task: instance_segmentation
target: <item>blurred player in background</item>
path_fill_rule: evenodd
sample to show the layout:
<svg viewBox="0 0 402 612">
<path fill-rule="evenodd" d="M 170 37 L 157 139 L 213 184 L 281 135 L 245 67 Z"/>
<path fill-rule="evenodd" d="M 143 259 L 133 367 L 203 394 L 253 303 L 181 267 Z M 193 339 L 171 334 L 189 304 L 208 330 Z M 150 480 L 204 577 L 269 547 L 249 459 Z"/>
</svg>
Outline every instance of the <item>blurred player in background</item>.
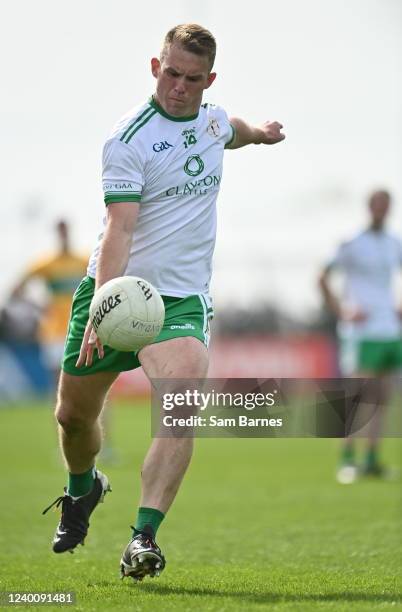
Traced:
<svg viewBox="0 0 402 612">
<path fill-rule="evenodd" d="M 378 453 L 379 439 L 384 412 L 390 393 L 390 375 L 402 367 L 401 314 L 396 304 L 392 287 L 395 274 L 402 266 L 402 244 L 399 239 L 385 230 L 385 222 L 389 212 L 391 200 L 390 194 L 383 189 L 371 194 L 368 201 L 370 221 L 368 228 L 351 240 L 340 245 L 334 257 L 324 269 L 320 278 L 320 286 L 325 302 L 338 319 L 338 332 L 340 343 L 340 368 L 342 375 L 365 378 L 376 377 L 375 394 L 369 400 L 377 405 L 376 413 L 370 424 L 370 432 L 363 464 L 359 471 L 355 456 L 355 443 L 351 437 L 344 440 L 340 464 L 337 474 L 338 481 L 346 484 L 354 481 L 360 475 L 385 476 L 385 470 L 379 459 Z M 344 275 L 344 296 L 340 301 L 329 284 L 330 274 L 338 268 Z"/>
<path fill-rule="evenodd" d="M 34 262 L 28 269 L 23 277 L 12 293 L 12 298 L 23 297 L 26 292 L 31 281 L 38 279 L 43 282 L 46 288 L 46 302 L 43 306 L 43 311 L 39 326 L 39 338 L 46 365 L 52 373 L 55 384 L 59 374 L 65 340 L 70 314 L 72 298 L 74 293 L 86 271 L 87 265 L 87 259 L 71 250 L 69 228 L 66 220 L 59 220 L 55 226 L 58 248 L 56 253 Z"/>
</svg>

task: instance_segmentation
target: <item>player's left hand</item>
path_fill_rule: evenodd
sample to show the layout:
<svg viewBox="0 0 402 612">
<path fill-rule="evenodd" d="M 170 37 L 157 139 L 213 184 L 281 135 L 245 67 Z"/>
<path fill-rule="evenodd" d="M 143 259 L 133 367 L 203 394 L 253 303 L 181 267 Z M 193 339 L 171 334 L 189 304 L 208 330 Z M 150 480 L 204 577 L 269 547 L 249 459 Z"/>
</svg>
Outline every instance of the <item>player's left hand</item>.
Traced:
<svg viewBox="0 0 402 612">
<path fill-rule="evenodd" d="M 260 128 L 260 136 L 258 144 L 275 144 L 280 142 L 285 139 L 286 135 L 280 131 L 284 128 L 282 124 L 276 121 L 271 122 L 267 120 Z"/>
<path fill-rule="evenodd" d="M 104 356 L 104 348 L 96 334 L 93 328 L 90 320 L 88 320 L 85 331 L 80 350 L 79 356 L 76 363 L 76 367 L 79 368 L 83 366 L 91 366 L 93 361 L 93 356 L 95 347 L 97 350 L 99 359 L 102 359 Z"/>
</svg>

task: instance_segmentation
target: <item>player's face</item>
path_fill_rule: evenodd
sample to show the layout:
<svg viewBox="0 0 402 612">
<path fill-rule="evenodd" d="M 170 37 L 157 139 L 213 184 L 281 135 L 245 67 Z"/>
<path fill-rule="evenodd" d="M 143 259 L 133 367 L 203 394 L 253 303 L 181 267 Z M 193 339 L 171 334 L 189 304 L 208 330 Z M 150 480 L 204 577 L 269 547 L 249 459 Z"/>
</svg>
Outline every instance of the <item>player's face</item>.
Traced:
<svg viewBox="0 0 402 612">
<path fill-rule="evenodd" d="M 381 227 L 384 223 L 386 217 L 389 211 L 390 204 L 390 200 L 389 196 L 385 193 L 381 192 L 377 192 L 372 195 L 369 202 L 372 224 L 377 227 Z"/>
<path fill-rule="evenodd" d="M 179 45 L 174 44 L 170 46 L 167 52 L 162 59 L 152 58 L 151 62 L 152 72 L 157 81 L 156 90 L 156 100 L 168 114 L 179 117 L 184 117 L 197 114 L 202 101 L 203 90 L 209 87 L 217 75 L 209 71 L 209 59 L 205 56 L 200 56 L 185 50 Z"/>
</svg>

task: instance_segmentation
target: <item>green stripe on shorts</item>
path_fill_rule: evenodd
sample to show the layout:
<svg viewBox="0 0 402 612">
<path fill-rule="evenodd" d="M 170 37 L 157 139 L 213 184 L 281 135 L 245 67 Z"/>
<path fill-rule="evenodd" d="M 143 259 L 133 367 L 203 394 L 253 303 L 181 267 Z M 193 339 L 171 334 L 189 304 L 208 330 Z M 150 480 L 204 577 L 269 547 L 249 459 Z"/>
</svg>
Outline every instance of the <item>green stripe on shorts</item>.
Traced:
<svg viewBox="0 0 402 612">
<path fill-rule="evenodd" d="M 85 277 L 81 282 L 74 295 L 71 316 L 66 339 L 62 367 L 64 371 L 70 374 L 79 376 L 92 374 L 103 371 L 116 372 L 127 371 L 141 366 L 136 352 L 125 352 L 117 351 L 107 346 L 104 347 L 104 358 L 100 360 L 95 349 L 92 366 L 75 367 L 89 315 L 89 307 L 94 293 L 95 281 L 90 277 Z M 212 317 L 212 309 L 208 307 L 204 295 L 191 295 L 184 298 L 162 296 L 165 307 L 165 320 L 164 325 L 159 335 L 153 342 L 156 343 L 178 337 L 192 336 L 197 338 L 207 346 L 209 339 L 209 322 Z"/>
</svg>

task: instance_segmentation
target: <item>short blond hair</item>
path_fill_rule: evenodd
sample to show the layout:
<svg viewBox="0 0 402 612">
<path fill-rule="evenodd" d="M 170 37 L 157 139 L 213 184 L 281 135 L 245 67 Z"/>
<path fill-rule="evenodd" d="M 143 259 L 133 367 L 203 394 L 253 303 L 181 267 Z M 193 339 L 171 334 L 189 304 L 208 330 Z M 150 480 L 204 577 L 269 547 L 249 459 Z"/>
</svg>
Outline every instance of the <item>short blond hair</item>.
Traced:
<svg viewBox="0 0 402 612">
<path fill-rule="evenodd" d="M 161 53 L 161 61 L 163 59 L 172 44 L 177 44 L 187 51 L 200 56 L 205 56 L 208 58 L 211 70 L 214 63 L 216 52 L 216 42 L 214 37 L 210 31 L 197 24 L 191 23 L 178 25 L 169 30 L 165 37 Z"/>
</svg>

